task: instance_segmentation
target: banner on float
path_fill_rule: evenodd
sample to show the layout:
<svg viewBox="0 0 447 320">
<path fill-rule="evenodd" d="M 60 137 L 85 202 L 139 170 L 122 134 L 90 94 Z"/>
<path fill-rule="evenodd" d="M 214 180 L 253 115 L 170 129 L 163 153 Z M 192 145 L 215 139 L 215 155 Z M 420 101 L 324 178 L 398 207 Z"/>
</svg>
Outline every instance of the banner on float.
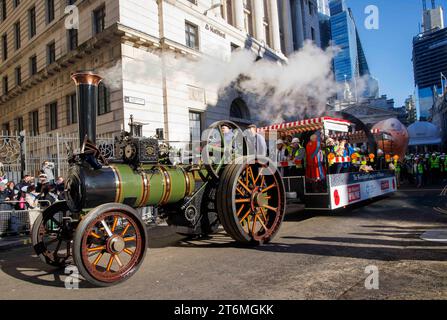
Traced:
<svg viewBox="0 0 447 320">
<path fill-rule="evenodd" d="M 391 172 L 376 172 L 378 173 L 365 174 L 353 173 L 334 175 L 330 176 L 330 182 L 331 208 L 332 210 L 340 208 L 362 201 L 388 194 L 396 191 L 396 180 L 395 175 Z"/>
</svg>

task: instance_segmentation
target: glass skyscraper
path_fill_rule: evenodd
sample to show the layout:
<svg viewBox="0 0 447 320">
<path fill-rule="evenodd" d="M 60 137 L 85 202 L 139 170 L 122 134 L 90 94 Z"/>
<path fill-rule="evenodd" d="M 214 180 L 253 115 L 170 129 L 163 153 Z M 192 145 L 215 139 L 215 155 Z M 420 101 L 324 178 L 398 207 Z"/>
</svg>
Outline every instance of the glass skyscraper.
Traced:
<svg viewBox="0 0 447 320">
<path fill-rule="evenodd" d="M 348 82 L 356 98 L 376 96 L 379 92 L 374 88 L 378 87 L 377 80 L 371 77 L 367 61 L 359 36 L 351 9 L 346 6 L 345 0 L 331 0 L 329 3 L 330 12 L 331 36 L 334 45 L 338 47 L 340 51 L 334 59 L 334 68 L 335 78 L 337 82 Z M 360 85 L 360 77 L 362 79 Z"/>
<path fill-rule="evenodd" d="M 435 90 L 439 95 L 442 91 L 442 86 L 445 85 L 445 78 L 442 80 L 443 76 L 447 77 L 447 28 L 435 29 L 417 36 L 413 40 L 413 62 L 415 83 L 418 99 L 419 116 L 423 121 L 430 117 L 430 111 L 434 102 L 434 94 Z"/>
</svg>

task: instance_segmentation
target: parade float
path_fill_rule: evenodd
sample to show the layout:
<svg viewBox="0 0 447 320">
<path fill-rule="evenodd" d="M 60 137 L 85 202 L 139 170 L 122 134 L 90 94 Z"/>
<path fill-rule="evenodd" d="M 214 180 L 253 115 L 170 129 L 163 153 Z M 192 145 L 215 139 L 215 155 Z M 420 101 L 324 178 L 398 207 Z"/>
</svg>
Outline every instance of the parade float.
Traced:
<svg viewBox="0 0 447 320">
<path fill-rule="evenodd" d="M 278 124 L 258 129 L 258 133 L 266 136 L 267 140 L 272 140 L 282 137 L 298 138 L 306 152 L 306 158 L 298 161 L 304 161 L 306 169 L 299 174 L 294 174 L 294 170 L 284 171 L 283 179 L 288 199 L 296 199 L 304 203 L 307 210 L 337 210 L 359 202 L 393 193 L 397 188 L 395 173 L 387 166 L 399 157 L 394 154 L 385 154 L 381 157 L 377 153 L 377 141 L 390 145 L 393 139 L 390 133 L 378 129 L 368 130 L 355 130 L 355 125 L 348 120 L 330 117 L 316 118 Z M 343 148 L 348 143 L 353 147 L 362 147 L 364 154 L 335 152 L 330 144 L 341 141 L 339 148 Z M 279 161 L 278 168 L 293 168 L 300 164 L 295 160 Z M 379 162 L 383 162 L 382 167 L 379 167 Z"/>
</svg>

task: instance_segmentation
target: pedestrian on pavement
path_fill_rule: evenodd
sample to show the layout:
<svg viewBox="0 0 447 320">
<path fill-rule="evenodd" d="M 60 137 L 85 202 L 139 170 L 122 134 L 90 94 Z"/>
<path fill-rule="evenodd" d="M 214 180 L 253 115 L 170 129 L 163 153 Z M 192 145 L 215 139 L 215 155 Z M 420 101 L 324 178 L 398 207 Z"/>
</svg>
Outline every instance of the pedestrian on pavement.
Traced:
<svg viewBox="0 0 447 320">
<path fill-rule="evenodd" d="M 55 165 L 53 162 L 45 161 L 44 161 L 42 166 L 42 170 L 45 175 L 47 176 L 47 180 L 50 184 L 54 184 L 54 180 L 55 180 L 53 171 L 55 167 Z"/>
</svg>

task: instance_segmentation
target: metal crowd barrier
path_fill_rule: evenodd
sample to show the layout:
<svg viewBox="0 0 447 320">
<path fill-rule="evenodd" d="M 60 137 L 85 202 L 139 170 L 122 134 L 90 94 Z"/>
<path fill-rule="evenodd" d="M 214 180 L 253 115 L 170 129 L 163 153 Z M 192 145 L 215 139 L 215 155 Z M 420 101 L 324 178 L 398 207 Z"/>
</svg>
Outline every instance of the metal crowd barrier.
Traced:
<svg viewBox="0 0 447 320">
<path fill-rule="evenodd" d="M 0 237 L 15 235 L 20 234 L 26 234 L 30 233 L 33 223 L 41 211 L 40 207 L 35 209 L 20 210 L 13 209 L 8 211 L 0 211 Z M 47 206 L 51 204 L 48 200 L 38 200 L 39 204 Z M 20 202 L 18 201 L 7 201 L 0 204 L 7 204 L 14 205 Z"/>
</svg>

